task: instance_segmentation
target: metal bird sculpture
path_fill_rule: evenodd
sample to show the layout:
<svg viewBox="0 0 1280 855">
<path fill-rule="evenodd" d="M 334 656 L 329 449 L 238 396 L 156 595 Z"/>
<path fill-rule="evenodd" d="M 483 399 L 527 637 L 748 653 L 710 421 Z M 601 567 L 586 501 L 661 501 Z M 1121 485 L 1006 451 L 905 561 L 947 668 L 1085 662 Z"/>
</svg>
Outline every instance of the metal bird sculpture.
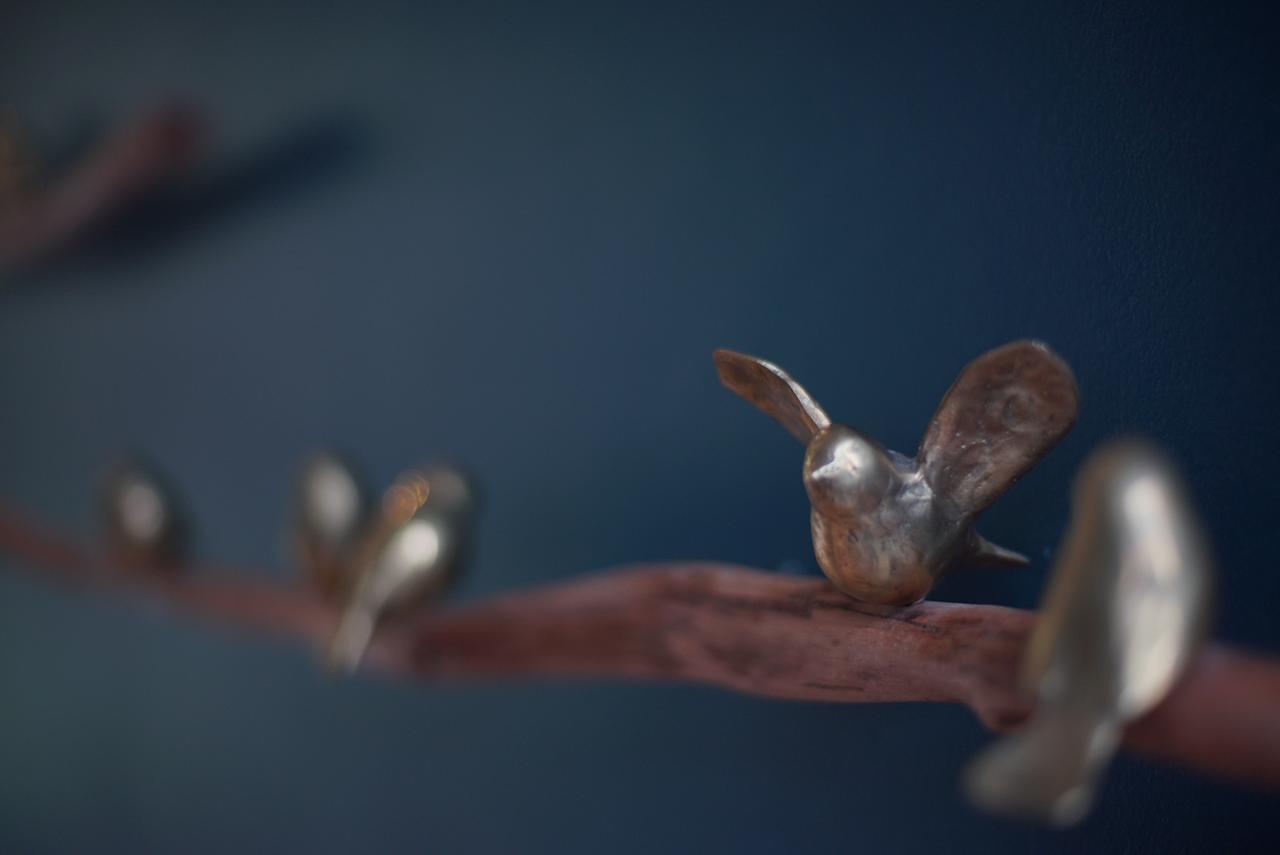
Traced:
<svg viewBox="0 0 1280 855">
<path fill-rule="evenodd" d="M 188 542 L 188 527 L 175 494 L 163 476 L 151 465 L 135 460 L 120 463 L 111 469 L 101 483 L 99 498 L 100 523 L 109 554 L 124 569 L 146 572 L 173 572 L 185 561 Z"/>
<path fill-rule="evenodd" d="M 972 800 L 989 811 L 1034 816 L 1057 825 L 1073 824 L 1088 812 L 1100 776 L 1117 747 L 1124 725 L 1148 712 L 1163 699 L 1184 669 L 1207 628 L 1213 566 L 1206 537 L 1171 465 L 1149 446 L 1120 441 L 1092 455 L 1077 482 L 1072 523 L 1059 552 L 1042 611 L 1023 662 L 1023 685 L 1038 699 L 1034 715 L 1022 729 L 980 754 L 968 771 L 966 786 Z"/>
<path fill-rule="evenodd" d="M 714 358 L 723 384 L 778 421 L 807 446 L 802 477 L 812 505 L 811 526 L 816 558 L 830 582 L 849 596 L 868 603 L 906 605 L 922 599 L 946 570 L 960 562 L 1016 566 L 1027 564 L 1025 557 L 986 541 L 972 529 L 978 515 L 1044 456 L 1075 423 L 1079 394 L 1070 367 L 1043 344 L 1019 340 L 978 357 L 963 370 L 941 402 L 914 458 L 889 450 L 856 429 L 833 422 L 807 391 L 778 367 L 759 358 L 718 349 Z"/>
<path fill-rule="evenodd" d="M 316 454 L 306 462 L 299 477 L 296 492 L 293 537 L 299 560 L 315 588 L 327 599 L 347 594 L 353 582 L 351 567 L 355 551 L 370 519 L 372 502 L 353 466 L 342 457 L 332 452 Z"/>
<path fill-rule="evenodd" d="M 358 577 L 330 647 L 329 662 L 334 670 L 351 673 L 357 669 L 380 622 L 387 616 L 434 597 L 450 581 L 459 564 L 465 537 L 476 503 L 474 488 L 463 474 L 454 469 L 441 467 L 402 476 L 386 495 L 378 518 L 356 560 Z"/>
</svg>

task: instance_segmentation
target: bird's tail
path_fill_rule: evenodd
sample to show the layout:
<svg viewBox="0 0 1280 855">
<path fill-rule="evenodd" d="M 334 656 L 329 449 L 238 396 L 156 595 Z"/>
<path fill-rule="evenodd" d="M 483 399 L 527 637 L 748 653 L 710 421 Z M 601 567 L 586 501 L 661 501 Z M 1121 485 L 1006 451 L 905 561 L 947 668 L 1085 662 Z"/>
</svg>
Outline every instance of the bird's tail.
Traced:
<svg viewBox="0 0 1280 855">
<path fill-rule="evenodd" d="M 973 532 L 970 560 L 974 565 L 986 567 L 1019 568 L 1029 565 L 1029 559 L 1022 554 L 998 545 Z"/>
<path fill-rule="evenodd" d="M 1117 744 L 1120 728 L 1113 720 L 1081 715 L 1078 710 L 1075 714 L 1058 712 L 1033 719 L 1024 729 L 1000 741 L 978 756 L 966 771 L 965 788 L 973 803 L 991 812 L 1038 818 L 1060 826 L 1072 825 L 1083 817 L 1092 803 L 1098 775 Z"/>
<path fill-rule="evenodd" d="M 372 639 L 376 625 L 376 615 L 357 598 L 344 613 L 330 645 L 328 653 L 328 665 L 333 672 L 346 675 L 352 674 L 357 670 Z"/>
</svg>

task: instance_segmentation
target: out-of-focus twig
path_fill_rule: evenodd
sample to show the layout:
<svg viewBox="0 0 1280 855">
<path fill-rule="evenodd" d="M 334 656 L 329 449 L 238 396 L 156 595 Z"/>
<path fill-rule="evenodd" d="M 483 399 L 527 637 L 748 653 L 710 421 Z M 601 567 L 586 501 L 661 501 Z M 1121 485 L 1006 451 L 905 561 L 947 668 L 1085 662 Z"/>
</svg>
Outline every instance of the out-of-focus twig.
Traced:
<svg viewBox="0 0 1280 855">
<path fill-rule="evenodd" d="M 30 264 L 80 240 L 92 229 L 183 170 L 192 161 L 202 135 L 202 125 L 191 111 L 177 107 L 165 107 L 148 113 L 121 126 L 89 150 L 82 158 L 59 174 L 33 180 L 10 176 L 0 208 L 0 266 L 15 267 Z M 16 154 L 7 159 L 15 164 Z"/>
</svg>

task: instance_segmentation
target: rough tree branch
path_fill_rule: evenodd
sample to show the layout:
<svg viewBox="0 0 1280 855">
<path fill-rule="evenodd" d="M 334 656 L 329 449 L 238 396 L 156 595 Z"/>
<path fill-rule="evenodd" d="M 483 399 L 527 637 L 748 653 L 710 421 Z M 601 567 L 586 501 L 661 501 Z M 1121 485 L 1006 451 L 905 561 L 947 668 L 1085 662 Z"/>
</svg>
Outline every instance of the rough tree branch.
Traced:
<svg viewBox="0 0 1280 855">
<path fill-rule="evenodd" d="M 853 601 L 821 580 L 794 578 L 725 564 L 665 563 L 621 568 L 570 581 L 407 617 L 381 631 L 370 654 L 369 666 L 415 678 L 562 676 L 691 681 L 768 697 L 848 703 L 901 701 L 954 702 L 966 705 L 991 729 L 1015 728 L 1030 711 L 1016 683 L 1017 667 L 1036 614 L 1002 607 L 923 602 L 904 608 L 870 606 Z M 1163 704 L 1128 729 L 1124 743 L 1133 750 L 1226 778 L 1268 787 L 1280 787 L 1280 665 L 1218 645 L 1209 645 Z M 305 591 L 275 588 L 200 571 L 173 580 L 129 576 L 13 511 L 0 507 L 0 553 L 49 579 L 102 589 L 130 589 L 156 598 L 178 611 L 318 643 L 326 639 L 337 621 L 336 609 Z"/>
</svg>

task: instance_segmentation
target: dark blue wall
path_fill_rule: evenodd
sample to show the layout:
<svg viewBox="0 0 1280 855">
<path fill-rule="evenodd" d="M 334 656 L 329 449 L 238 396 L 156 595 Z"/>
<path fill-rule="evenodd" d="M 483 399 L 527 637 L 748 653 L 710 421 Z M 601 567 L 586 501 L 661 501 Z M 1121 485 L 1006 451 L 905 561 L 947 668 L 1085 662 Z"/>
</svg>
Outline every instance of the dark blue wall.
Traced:
<svg viewBox="0 0 1280 855">
<path fill-rule="evenodd" d="M 797 444 L 716 384 L 709 353 L 720 344 L 761 353 L 792 369 L 834 413 L 908 452 L 959 366 L 1011 337 L 1044 337 L 1075 365 L 1083 393 L 1082 420 L 1067 442 L 987 516 L 986 534 L 1036 557 L 1031 571 L 953 576 L 937 597 L 1032 606 L 1066 517 L 1070 477 L 1090 447 L 1116 432 L 1143 430 L 1182 460 L 1222 559 L 1219 636 L 1277 653 L 1275 518 L 1278 496 L 1280 125 L 1276 23 L 1243 8 L 1095 3 L 743 5 L 163 3 L 136 2 L 5 5 L 0 14 L 0 95 L 41 135 L 175 91 L 202 101 L 216 118 L 223 187 L 212 199 L 177 201 L 97 259 L 76 258 L 0 292 L 0 494 L 82 530 L 90 524 L 89 482 L 116 448 L 143 447 L 175 474 L 199 516 L 205 558 L 276 566 L 290 478 L 299 456 L 322 442 L 350 448 L 381 481 L 424 457 L 456 457 L 481 475 L 488 498 L 469 597 L 639 559 L 707 558 L 812 568 Z M 1056 834 L 978 816 L 961 802 L 956 776 L 987 737 L 965 709 L 940 706 L 839 707 L 762 701 L 700 688 L 595 684 L 410 685 L 326 680 L 308 651 L 167 618 L 130 604 L 82 599 L 0 574 L 0 851 L 594 851 L 1276 851 L 1275 801 L 1127 758 L 1110 775 L 1099 811 L 1079 830 Z"/>
</svg>

